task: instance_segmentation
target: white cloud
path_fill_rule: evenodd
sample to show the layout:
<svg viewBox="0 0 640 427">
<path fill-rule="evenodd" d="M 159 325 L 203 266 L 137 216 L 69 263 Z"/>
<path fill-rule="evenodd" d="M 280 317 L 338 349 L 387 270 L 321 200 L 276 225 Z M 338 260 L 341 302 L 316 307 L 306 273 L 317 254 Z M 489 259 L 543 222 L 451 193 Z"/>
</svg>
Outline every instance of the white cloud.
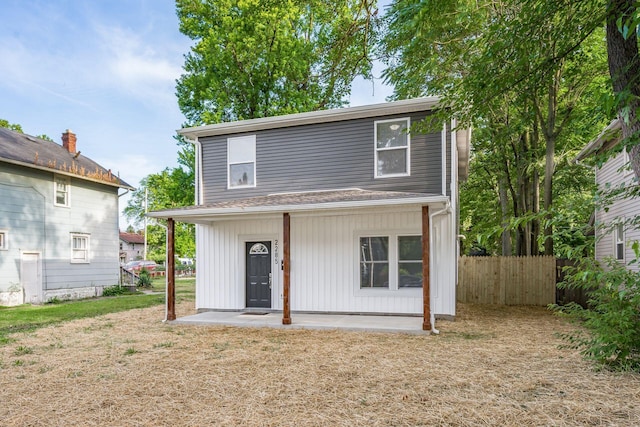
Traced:
<svg viewBox="0 0 640 427">
<path fill-rule="evenodd" d="M 103 53 L 101 57 L 102 66 L 108 74 L 104 78 L 118 89 L 126 92 L 144 102 L 175 102 L 173 91 L 175 81 L 181 74 L 180 64 L 171 62 L 171 57 L 180 58 L 180 54 L 176 51 L 158 51 L 144 41 L 141 36 L 126 29 L 115 27 L 103 27 L 97 26 L 96 30 L 100 40 L 100 46 Z"/>
</svg>

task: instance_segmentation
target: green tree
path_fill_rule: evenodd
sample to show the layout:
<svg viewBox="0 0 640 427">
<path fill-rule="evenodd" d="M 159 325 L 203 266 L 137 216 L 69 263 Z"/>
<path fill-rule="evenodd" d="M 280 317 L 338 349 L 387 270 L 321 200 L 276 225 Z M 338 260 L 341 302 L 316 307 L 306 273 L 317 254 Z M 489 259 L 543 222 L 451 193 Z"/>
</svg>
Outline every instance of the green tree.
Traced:
<svg viewBox="0 0 640 427">
<path fill-rule="evenodd" d="M 124 211 L 125 216 L 130 220 L 134 221 L 138 229 L 144 223 L 145 211 L 145 202 L 148 211 L 158 210 L 193 205 L 194 201 L 194 153 L 192 145 L 179 139 L 178 168 L 166 168 L 161 172 L 149 175 L 141 180 L 140 185 L 132 194 Z M 164 261 L 166 254 L 165 237 L 165 224 L 160 221 L 148 223 L 147 231 L 147 241 L 149 249 L 148 258 L 158 261 Z M 175 232 L 175 248 L 178 255 L 192 258 L 195 254 L 195 233 L 193 224 L 176 223 Z"/>
<path fill-rule="evenodd" d="M 384 76 L 393 84 L 398 98 L 431 94 L 441 95 L 461 124 L 473 124 L 475 128 L 472 174 L 478 169 L 492 176 L 484 190 L 493 194 L 494 221 L 483 229 L 474 223 L 475 233 L 495 236 L 501 234 L 501 253 L 536 254 L 543 243 L 547 254 L 553 254 L 554 234 L 550 217 L 555 208 L 554 201 L 562 199 L 565 186 L 554 184 L 554 179 L 565 174 L 559 167 L 572 169 L 567 161 L 604 123 L 600 99 L 592 94 L 604 92 L 606 65 L 602 35 L 597 25 L 583 27 L 583 21 L 593 22 L 592 10 L 569 2 L 562 3 L 563 9 L 543 2 L 524 1 L 428 0 L 396 0 L 388 13 L 387 32 L 383 40 L 388 67 Z M 472 195 L 489 201 L 492 196 L 480 194 L 469 182 L 468 188 L 474 188 Z M 593 181 L 583 180 L 586 199 Z M 591 109 L 591 115 L 580 114 Z M 581 129 L 578 138 L 574 129 Z M 585 126 L 585 120 L 594 127 Z"/>
<path fill-rule="evenodd" d="M 369 77 L 371 68 L 371 50 L 376 41 L 377 21 L 376 1 L 367 0 L 309 0 L 304 2 L 292 0 L 247 0 L 240 2 L 233 0 L 177 0 L 177 13 L 180 20 L 180 31 L 196 42 L 185 58 L 184 73 L 177 82 L 178 103 L 190 126 L 308 111 L 344 105 L 354 78 L 359 75 Z M 146 189 L 149 211 L 194 204 L 194 171 L 195 157 L 193 147 L 179 138 L 179 168 L 169 168 L 146 177 L 125 208 L 125 214 L 139 224 L 143 221 Z M 180 255 L 192 256 L 195 250 L 192 225 L 176 224 L 176 250 Z M 148 239 L 152 254 L 160 258 L 164 250 L 164 230 L 152 224 L 148 230 Z"/>
<path fill-rule="evenodd" d="M 240 2 L 233 0 L 177 0 L 177 11 L 180 22 L 180 31 L 196 42 L 189 53 L 185 56 L 184 73 L 177 82 L 177 94 L 180 108 L 191 125 L 205 124 L 272 116 L 341 106 L 350 92 L 351 83 L 357 75 L 369 77 L 371 68 L 371 51 L 376 41 L 376 0 L 247 0 Z"/>
<path fill-rule="evenodd" d="M 21 125 L 17 124 L 12 124 L 8 122 L 8 121 L 4 119 L 0 119 L 0 127 L 1 127 L 16 131 L 16 132 L 23 133 L 23 131 Z"/>
</svg>

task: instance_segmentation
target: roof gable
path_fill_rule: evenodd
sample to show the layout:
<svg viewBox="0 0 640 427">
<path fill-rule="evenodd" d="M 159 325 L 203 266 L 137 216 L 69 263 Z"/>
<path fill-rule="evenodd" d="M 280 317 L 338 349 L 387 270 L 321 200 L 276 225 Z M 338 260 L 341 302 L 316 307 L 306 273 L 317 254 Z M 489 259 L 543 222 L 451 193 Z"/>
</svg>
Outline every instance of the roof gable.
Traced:
<svg viewBox="0 0 640 427">
<path fill-rule="evenodd" d="M 73 154 L 59 144 L 17 132 L 4 128 L 0 128 L 0 161 L 42 170 L 48 170 L 59 174 L 71 176 L 112 186 L 133 189 L 130 185 L 97 163 L 78 152 Z"/>
<path fill-rule="evenodd" d="M 580 161 L 595 153 L 610 149 L 620 142 L 620 135 L 621 123 L 618 119 L 614 119 L 597 137 L 589 142 L 578 154 L 575 159 L 575 161 Z"/>
<path fill-rule="evenodd" d="M 119 232 L 120 241 L 121 240 L 127 243 L 138 244 L 143 244 L 144 242 L 144 236 L 136 233 Z"/>
</svg>

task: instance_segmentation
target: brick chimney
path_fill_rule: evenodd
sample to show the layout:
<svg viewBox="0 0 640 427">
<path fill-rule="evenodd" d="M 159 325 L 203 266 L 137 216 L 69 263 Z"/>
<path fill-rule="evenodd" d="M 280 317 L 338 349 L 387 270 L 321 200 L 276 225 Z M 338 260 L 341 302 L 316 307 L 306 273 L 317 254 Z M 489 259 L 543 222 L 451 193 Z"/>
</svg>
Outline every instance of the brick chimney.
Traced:
<svg viewBox="0 0 640 427">
<path fill-rule="evenodd" d="M 76 154 L 76 141 L 77 139 L 75 134 L 69 129 L 67 129 L 62 135 L 62 144 L 65 149 L 67 149 L 68 152 L 72 154 Z"/>
</svg>

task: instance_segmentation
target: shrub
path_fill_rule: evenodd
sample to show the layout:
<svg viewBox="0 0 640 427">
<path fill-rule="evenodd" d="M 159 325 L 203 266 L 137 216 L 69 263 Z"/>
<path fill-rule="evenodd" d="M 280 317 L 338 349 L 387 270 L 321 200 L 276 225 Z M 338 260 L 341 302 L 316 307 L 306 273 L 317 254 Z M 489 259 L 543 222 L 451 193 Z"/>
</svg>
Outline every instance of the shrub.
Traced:
<svg viewBox="0 0 640 427">
<path fill-rule="evenodd" d="M 593 259 L 586 258 L 580 260 L 576 267 L 567 268 L 567 278 L 563 286 L 578 288 L 589 290 L 588 306 L 585 308 L 573 303 L 566 306 L 554 306 L 556 311 L 567 316 L 581 324 L 585 328 L 568 334 L 560 335 L 569 342 L 568 347 L 579 349 L 584 356 L 602 365 L 614 370 L 629 370 L 640 371 L 640 275 L 636 272 L 627 269 L 624 265 L 613 260 L 608 260 L 604 269 Z M 634 247 L 638 259 L 638 248 Z"/>
<path fill-rule="evenodd" d="M 114 285 L 109 287 L 105 287 L 103 290 L 103 296 L 116 296 L 130 293 L 126 287 L 123 287 L 118 285 Z"/>
<path fill-rule="evenodd" d="M 139 274 L 139 278 L 136 284 L 140 287 L 150 287 L 151 285 L 152 279 L 151 281 L 151 276 L 148 270 L 143 268 L 140 272 Z"/>
</svg>

